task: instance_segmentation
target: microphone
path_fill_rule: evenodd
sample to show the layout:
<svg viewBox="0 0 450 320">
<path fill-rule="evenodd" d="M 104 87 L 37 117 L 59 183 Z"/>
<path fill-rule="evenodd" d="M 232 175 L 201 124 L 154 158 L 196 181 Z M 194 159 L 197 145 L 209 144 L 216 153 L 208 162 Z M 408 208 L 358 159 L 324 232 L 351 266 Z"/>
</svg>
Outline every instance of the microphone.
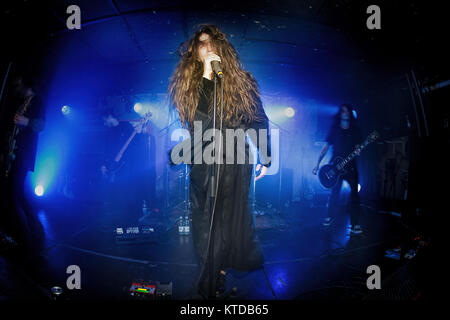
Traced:
<svg viewBox="0 0 450 320">
<path fill-rule="evenodd" d="M 222 71 L 221 62 L 217 61 L 218 60 L 213 60 L 212 62 L 211 60 L 211 65 L 214 72 L 219 78 L 223 78 L 224 75 Z"/>
</svg>

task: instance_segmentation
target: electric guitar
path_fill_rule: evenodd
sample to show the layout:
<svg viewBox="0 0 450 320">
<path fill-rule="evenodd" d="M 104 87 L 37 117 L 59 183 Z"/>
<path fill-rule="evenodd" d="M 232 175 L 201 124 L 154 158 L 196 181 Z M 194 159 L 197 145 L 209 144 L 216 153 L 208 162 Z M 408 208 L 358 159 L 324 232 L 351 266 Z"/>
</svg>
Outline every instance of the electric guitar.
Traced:
<svg viewBox="0 0 450 320">
<path fill-rule="evenodd" d="M 377 131 L 373 131 L 358 148 L 356 148 L 345 158 L 337 157 L 330 163 L 321 167 L 318 173 L 319 180 L 325 188 L 331 188 L 335 186 L 340 176 L 346 174 L 345 166 L 365 148 L 371 143 L 378 139 L 379 135 Z"/>
<path fill-rule="evenodd" d="M 121 161 L 123 155 L 136 134 L 141 132 L 143 128 L 148 122 L 151 116 L 151 112 L 145 114 L 143 118 L 139 120 L 139 123 L 135 126 L 134 130 L 130 136 L 115 157 L 112 164 L 108 167 L 104 164 L 101 169 L 103 177 L 108 178 L 109 182 L 114 182 L 117 172 L 123 167 L 125 163 Z"/>
</svg>

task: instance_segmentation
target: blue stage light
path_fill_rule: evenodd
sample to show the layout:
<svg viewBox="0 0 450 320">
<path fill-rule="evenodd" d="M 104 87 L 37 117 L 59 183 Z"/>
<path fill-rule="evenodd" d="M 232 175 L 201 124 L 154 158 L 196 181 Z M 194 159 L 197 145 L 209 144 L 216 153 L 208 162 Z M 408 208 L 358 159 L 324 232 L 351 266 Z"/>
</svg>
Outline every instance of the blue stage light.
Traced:
<svg viewBox="0 0 450 320">
<path fill-rule="evenodd" d="M 59 141 L 54 137 L 49 138 L 44 135 L 44 139 L 41 139 L 42 144 L 39 148 L 36 157 L 36 163 L 34 172 L 30 175 L 31 188 L 33 188 L 36 195 L 40 196 L 45 193 L 48 193 L 52 188 L 53 181 L 60 167 L 61 160 L 62 160 L 60 152 L 64 149 L 64 141 Z M 50 146 L 44 144 L 47 143 L 53 144 Z"/>
<path fill-rule="evenodd" d="M 141 103 L 137 103 L 133 106 L 135 107 L 133 108 L 136 113 L 140 113 L 143 109 L 143 107 Z"/>
<path fill-rule="evenodd" d="M 66 105 L 64 105 L 61 110 L 61 111 L 63 114 L 64 115 L 68 115 L 70 112 L 70 107 Z"/>
<path fill-rule="evenodd" d="M 289 107 L 287 107 L 286 109 L 285 107 L 284 113 L 287 117 L 292 118 L 295 114 L 295 110 L 293 108 Z"/>
<path fill-rule="evenodd" d="M 40 197 L 41 196 L 44 194 L 44 189 L 42 185 L 38 185 L 36 186 L 34 191 L 36 195 Z"/>
<path fill-rule="evenodd" d="M 354 110 L 352 110 L 353 115 L 356 120 L 357 118 L 357 112 Z"/>
<path fill-rule="evenodd" d="M 344 180 L 342 186 L 342 190 L 345 192 L 350 192 L 351 189 L 350 186 L 346 180 Z M 358 191 L 359 193 L 361 189 L 361 185 L 359 184 L 358 184 Z"/>
</svg>

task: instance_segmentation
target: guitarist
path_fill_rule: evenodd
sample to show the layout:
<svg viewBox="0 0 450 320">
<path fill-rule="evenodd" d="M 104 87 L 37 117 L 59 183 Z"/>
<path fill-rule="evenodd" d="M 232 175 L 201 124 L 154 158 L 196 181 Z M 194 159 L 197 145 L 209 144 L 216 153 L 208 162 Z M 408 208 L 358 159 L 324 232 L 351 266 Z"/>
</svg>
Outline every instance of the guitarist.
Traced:
<svg viewBox="0 0 450 320">
<path fill-rule="evenodd" d="M 1 171 L 2 186 L 7 189 L 1 191 L 7 193 L 3 200 L 2 207 L 3 214 L 0 220 L 1 227 L 14 238 L 22 249 L 34 249 L 34 245 L 43 244 L 44 234 L 43 229 L 25 195 L 24 184 L 27 173 L 34 170 L 38 138 L 38 134 L 44 129 L 45 119 L 44 107 L 41 99 L 37 93 L 32 82 L 21 76 L 16 76 L 10 84 L 5 104 L 5 127 L 11 128 L 5 138 L 6 142 L 15 141 L 15 148 L 11 154 L 8 149 L 1 156 L 3 170 Z M 10 165 L 5 165 L 8 161 Z"/>
<path fill-rule="evenodd" d="M 142 118 L 130 121 L 118 120 L 111 115 L 104 117 L 104 125 L 115 129 L 109 131 L 109 148 L 111 156 L 100 168 L 103 193 L 103 203 L 110 203 L 114 202 L 113 206 L 120 206 L 124 212 L 139 212 L 134 209 L 143 206 L 144 199 L 147 206 L 153 204 L 155 189 L 155 140 L 153 134 L 152 126 L 150 120 L 151 114 L 147 114 Z M 118 150 L 117 141 L 123 142 Z M 130 127 L 134 129 L 130 133 Z"/>
<path fill-rule="evenodd" d="M 356 146 L 358 156 L 360 151 L 358 143 L 361 141 L 362 136 L 359 128 L 356 124 L 356 120 L 353 114 L 353 109 L 351 105 L 347 104 L 340 105 L 339 110 L 334 119 L 333 124 L 326 137 L 326 143 L 321 151 L 317 164 L 312 171 L 315 176 L 318 172 L 320 163 L 326 154 L 331 145 L 333 148 L 333 153 L 332 160 L 339 156 L 344 158 L 353 151 Z M 339 178 L 336 185 L 332 188 L 328 206 L 328 217 L 324 220 L 323 225 L 328 227 L 333 223 L 336 214 L 339 196 L 343 180 L 347 181 L 351 189 L 351 201 L 350 205 L 351 219 L 351 234 L 361 234 L 362 230 L 359 224 L 359 204 L 360 202 L 358 192 L 358 172 L 355 159 L 349 162 L 345 168 L 347 173 Z"/>
</svg>

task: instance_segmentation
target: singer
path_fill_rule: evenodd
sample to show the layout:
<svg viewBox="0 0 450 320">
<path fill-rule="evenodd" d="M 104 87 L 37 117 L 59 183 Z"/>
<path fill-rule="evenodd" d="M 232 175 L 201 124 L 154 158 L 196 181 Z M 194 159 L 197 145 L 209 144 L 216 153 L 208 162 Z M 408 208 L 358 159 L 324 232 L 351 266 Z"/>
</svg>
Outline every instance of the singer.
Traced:
<svg viewBox="0 0 450 320">
<path fill-rule="evenodd" d="M 203 130 L 213 128 L 213 114 L 214 76 L 223 72 L 223 78 L 217 80 L 216 129 L 223 123 L 223 132 L 228 128 L 245 130 L 249 128 L 267 130 L 267 157 L 261 153 L 256 167 L 257 181 L 265 175 L 270 165 L 270 142 L 268 120 L 263 108 L 257 83 L 252 75 L 244 70 L 235 50 L 224 34 L 215 25 L 202 25 L 179 51 L 181 58 L 170 80 L 169 93 L 171 101 L 178 111 L 183 126 L 188 127 L 192 137 L 194 121 L 201 121 Z M 235 163 L 214 164 L 217 196 L 214 207 L 210 201 L 211 187 L 210 164 L 191 164 L 190 173 L 190 197 L 192 212 L 192 234 L 195 248 L 202 266 L 198 282 L 198 293 L 205 298 L 213 298 L 222 295 L 226 290 L 225 279 L 228 268 L 245 271 L 261 268 L 263 263 L 263 255 L 255 233 L 252 215 L 247 204 L 253 167 L 248 160 L 243 164 L 237 164 L 235 155 Z M 223 85 L 223 118 L 220 112 L 221 85 Z M 246 161 L 248 159 L 248 142 L 245 146 Z M 219 156 L 224 157 L 227 150 L 223 149 Z M 257 148 L 261 147 L 259 141 L 253 141 Z M 239 152 L 235 142 L 233 152 Z M 203 142 L 203 148 L 212 142 Z"/>
</svg>

